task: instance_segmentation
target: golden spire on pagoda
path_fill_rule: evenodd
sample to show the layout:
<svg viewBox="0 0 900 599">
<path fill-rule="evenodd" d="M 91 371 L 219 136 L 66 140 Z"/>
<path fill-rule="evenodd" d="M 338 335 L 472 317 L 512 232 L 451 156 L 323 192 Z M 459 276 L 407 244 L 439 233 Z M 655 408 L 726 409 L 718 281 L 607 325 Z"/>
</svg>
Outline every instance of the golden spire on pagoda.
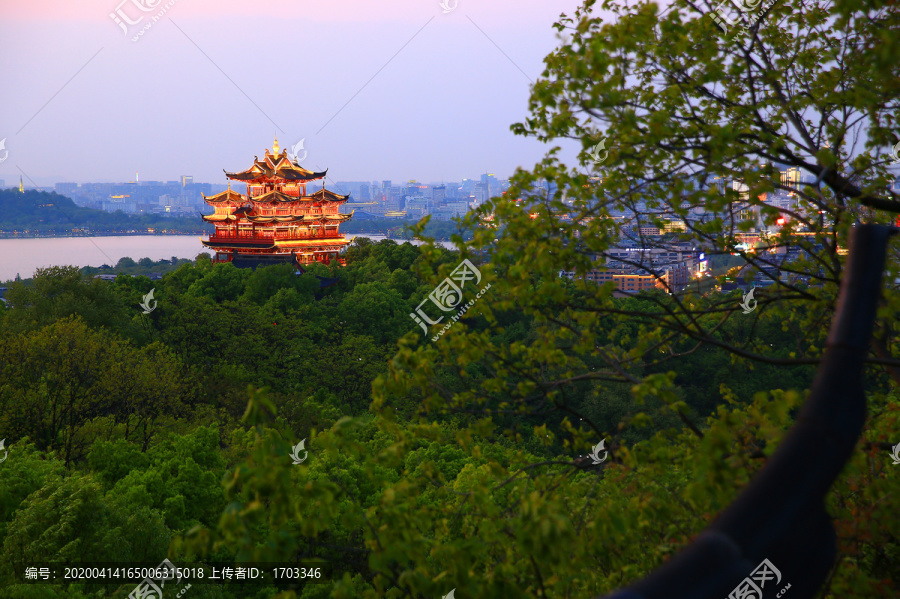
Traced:
<svg viewBox="0 0 900 599">
<path fill-rule="evenodd" d="M 277 132 L 273 143 L 273 154 L 278 156 L 279 152 L 279 146 L 277 138 Z"/>
</svg>

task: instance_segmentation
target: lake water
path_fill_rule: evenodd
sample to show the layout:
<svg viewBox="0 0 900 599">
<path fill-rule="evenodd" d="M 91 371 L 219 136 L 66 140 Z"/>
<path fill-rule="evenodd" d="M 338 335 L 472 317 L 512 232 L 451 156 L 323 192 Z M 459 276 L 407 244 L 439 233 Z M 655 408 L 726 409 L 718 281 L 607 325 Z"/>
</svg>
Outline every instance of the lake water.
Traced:
<svg viewBox="0 0 900 599">
<path fill-rule="evenodd" d="M 37 268 L 70 265 L 79 267 L 90 266 L 98 267 L 104 264 L 114 266 L 123 256 L 137 260 L 146 257 L 153 260 L 168 259 L 173 257 L 194 259 L 199 253 L 212 253 L 201 244 L 199 235 L 150 235 L 143 236 L 73 237 L 26 239 L 0 239 L 0 283 L 13 279 L 18 273 L 23 278 L 30 278 Z M 379 235 L 359 235 L 378 241 L 386 238 Z M 442 246 L 452 249 L 454 245 L 445 241 Z M 346 235 L 350 239 L 358 235 Z"/>
</svg>

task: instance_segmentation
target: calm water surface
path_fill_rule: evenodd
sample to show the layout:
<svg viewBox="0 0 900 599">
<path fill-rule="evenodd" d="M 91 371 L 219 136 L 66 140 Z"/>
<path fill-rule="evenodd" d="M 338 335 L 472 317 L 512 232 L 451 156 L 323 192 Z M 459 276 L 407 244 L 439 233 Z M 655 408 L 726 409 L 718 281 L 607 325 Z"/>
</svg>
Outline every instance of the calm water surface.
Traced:
<svg viewBox="0 0 900 599">
<path fill-rule="evenodd" d="M 0 282 L 14 279 L 18 273 L 23 278 L 30 278 L 37 268 L 53 266 L 73 265 L 78 267 L 91 266 L 98 267 L 104 264 L 114 266 L 123 256 L 137 260 L 147 257 L 153 260 L 180 258 L 194 259 L 199 253 L 212 253 L 201 245 L 200 235 L 151 235 L 142 236 L 76 237 L 25 239 L 0 239 Z M 378 241 L 386 237 L 377 235 L 359 235 Z M 447 242 L 444 246 L 452 249 L 453 245 Z M 350 240 L 357 235 L 346 235 Z"/>
</svg>

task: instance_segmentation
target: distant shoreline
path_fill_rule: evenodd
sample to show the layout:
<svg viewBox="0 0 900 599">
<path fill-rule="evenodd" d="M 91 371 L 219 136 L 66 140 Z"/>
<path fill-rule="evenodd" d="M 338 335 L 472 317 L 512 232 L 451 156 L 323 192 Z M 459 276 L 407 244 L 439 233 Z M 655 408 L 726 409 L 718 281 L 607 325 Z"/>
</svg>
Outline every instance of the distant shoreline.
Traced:
<svg viewBox="0 0 900 599">
<path fill-rule="evenodd" d="M 202 236 L 209 235 L 213 231 L 164 232 L 133 231 L 119 232 L 96 231 L 61 234 L 16 233 L 0 231 L 0 239 L 44 239 L 85 237 L 152 236 Z M 386 235 L 382 229 L 377 231 L 364 231 L 343 233 L 346 237 L 365 236 L 373 235 L 399 241 L 409 241 L 413 239 L 399 236 Z M 452 241 L 448 239 L 435 239 L 439 241 Z"/>
<path fill-rule="evenodd" d="M 133 236 L 180 236 L 187 235 L 192 236 L 197 235 L 199 236 L 211 234 L 211 231 L 199 231 L 173 232 L 124 231 L 94 231 L 62 234 L 50 233 L 43 234 L 39 233 L 20 233 L 0 231 L 0 239 L 35 239 L 85 237 Z"/>
<path fill-rule="evenodd" d="M 102 233 L 93 236 L 80 235 L 49 237 L 24 237 L 0 238 L 0 283 L 14 280 L 17 274 L 26 279 L 31 278 L 37 269 L 58 266 L 69 266 L 98 268 L 104 264 L 114 268 L 122 258 L 131 258 L 135 263 L 146 257 L 155 262 L 170 258 L 193 260 L 200 254 L 210 255 L 210 250 L 202 245 L 203 236 L 195 234 L 155 234 L 151 235 L 121 234 L 113 235 Z M 386 237 L 373 234 L 350 234 L 347 239 L 353 236 L 366 237 L 377 243 Z M 440 246 L 453 250 L 453 244 L 448 242 L 437 242 Z M 392 240 L 401 245 L 405 240 Z M 412 244 L 419 245 L 421 241 L 413 240 Z"/>
</svg>

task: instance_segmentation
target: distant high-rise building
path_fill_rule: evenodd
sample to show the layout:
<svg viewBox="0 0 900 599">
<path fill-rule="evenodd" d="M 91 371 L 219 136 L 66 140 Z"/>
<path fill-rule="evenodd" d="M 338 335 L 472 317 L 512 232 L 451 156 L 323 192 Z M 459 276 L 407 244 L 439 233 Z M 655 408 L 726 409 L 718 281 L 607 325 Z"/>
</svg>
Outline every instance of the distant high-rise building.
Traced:
<svg viewBox="0 0 900 599">
<path fill-rule="evenodd" d="M 433 206 L 440 206 L 444 203 L 446 196 L 446 186 L 440 185 L 432 188 L 432 202 Z"/>
<path fill-rule="evenodd" d="M 442 208 L 438 209 L 435 207 L 433 214 L 435 220 L 451 220 L 452 218 L 465 215 L 469 208 L 468 204 L 463 201 L 458 201 L 456 202 L 447 202 Z"/>
<path fill-rule="evenodd" d="M 410 180 L 402 191 L 402 195 L 405 197 L 412 197 L 422 195 L 426 193 L 429 187 L 423 183 L 420 183 L 415 180 Z"/>
<path fill-rule="evenodd" d="M 739 180 L 732 180 L 732 190 L 738 192 L 740 200 L 745 200 L 749 199 L 749 188 L 746 184 Z"/>
<path fill-rule="evenodd" d="M 499 181 L 497 179 L 494 174 L 485 174 L 481 176 L 481 182 L 484 187 L 484 201 L 488 200 L 495 195 L 499 195 L 500 187 Z"/>
<path fill-rule="evenodd" d="M 800 189 L 800 183 L 802 182 L 802 178 L 800 169 L 796 167 L 792 167 L 780 172 L 780 176 L 782 185 L 790 188 L 791 192 L 798 192 Z"/>
<path fill-rule="evenodd" d="M 405 210 L 406 210 L 408 216 L 419 218 L 432 212 L 432 208 L 433 200 L 423 196 L 414 196 L 406 198 Z"/>
<path fill-rule="evenodd" d="M 720 194 L 725 194 L 725 179 L 722 177 L 716 176 L 714 177 L 709 177 L 706 182 L 709 188 L 716 188 Z"/>
<path fill-rule="evenodd" d="M 754 223 L 754 226 L 758 226 L 760 221 L 760 212 L 758 207 L 749 203 L 750 195 L 750 188 L 743 182 L 739 180 L 732 180 L 732 190 L 739 194 L 739 201 L 732 202 L 731 207 L 731 213 L 737 222 L 744 221 L 750 221 Z M 761 197 L 764 199 L 765 195 Z"/>
<path fill-rule="evenodd" d="M 182 187 L 186 187 L 187 185 L 191 185 L 193 182 L 193 178 L 192 176 L 188 176 L 184 175 L 186 176 L 182 176 L 181 180 L 182 184 Z"/>
<path fill-rule="evenodd" d="M 445 190 L 445 199 L 454 199 L 460 197 L 460 183 L 456 182 L 445 183 L 446 192 Z"/>
<path fill-rule="evenodd" d="M 476 200 L 479 204 L 486 202 L 490 198 L 489 191 L 489 183 L 486 181 L 475 183 L 474 196 Z"/>
<path fill-rule="evenodd" d="M 386 202 L 391 199 L 391 190 L 392 186 L 390 180 L 382 180 L 382 201 Z"/>
</svg>

